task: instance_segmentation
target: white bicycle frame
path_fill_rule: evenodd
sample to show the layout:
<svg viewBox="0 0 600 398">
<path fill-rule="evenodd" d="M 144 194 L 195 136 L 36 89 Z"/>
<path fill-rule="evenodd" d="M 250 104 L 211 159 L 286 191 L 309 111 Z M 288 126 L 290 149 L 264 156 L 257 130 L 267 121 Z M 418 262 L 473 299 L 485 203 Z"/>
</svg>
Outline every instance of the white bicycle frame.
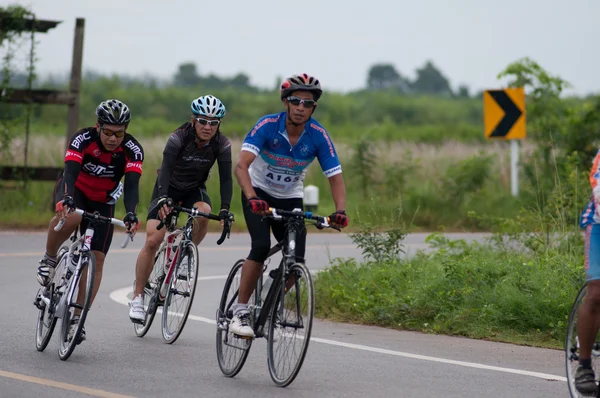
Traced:
<svg viewBox="0 0 600 398">
<path fill-rule="evenodd" d="M 68 268 L 72 257 L 78 248 L 80 253 L 77 265 L 71 278 L 75 276 L 79 277 L 81 270 L 82 254 L 91 251 L 91 244 L 94 234 L 94 229 L 88 227 L 82 236 L 70 245 L 69 251 L 67 257 L 67 268 Z M 69 291 L 65 294 L 62 295 L 55 314 L 56 318 L 62 318 L 63 310 L 64 307 L 67 302 L 71 303 L 76 288 L 75 284 L 70 284 Z M 111 224 L 126 228 L 125 224 L 122 220 L 111 218 Z M 66 221 L 66 218 L 62 218 L 59 222 L 53 229 L 58 232 L 64 225 Z M 132 239 L 130 235 L 126 234 L 125 241 L 121 244 L 121 248 L 125 248 Z M 80 209 L 76 209 L 72 212 L 79 215 L 84 215 L 84 211 Z M 42 295 L 42 300 L 49 306 L 49 300 Z"/>
</svg>

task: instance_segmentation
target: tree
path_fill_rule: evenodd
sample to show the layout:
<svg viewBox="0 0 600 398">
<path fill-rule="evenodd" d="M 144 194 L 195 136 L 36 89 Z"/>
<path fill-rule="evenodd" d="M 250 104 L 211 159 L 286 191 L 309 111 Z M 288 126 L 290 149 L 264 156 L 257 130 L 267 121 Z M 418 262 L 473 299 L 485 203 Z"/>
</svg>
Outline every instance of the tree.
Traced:
<svg viewBox="0 0 600 398">
<path fill-rule="evenodd" d="M 187 62 L 179 65 L 178 70 L 174 77 L 174 84 L 177 86 L 194 86 L 200 83 L 201 79 L 197 71 L 197 67 L 195 63 L 191 62 Z"/>
<path fill-rule="evenodd" d="M 460 86 L 459 84 L 458 90 L 456 94 L 457 97 L 462 98 L 470 98 L 470 96 L 469 87 L 463 84 L 461 84 Z"/>
<path fill-rule="evenodd" d="M 412 84 L 413 91 L 420 93 L 441 95 L 445 95 L 447 96 L 452 95 L 452 91 L 449 82 L 446 78 L 435 66 L 431 61 L 427 61 L 424 66 L 416 71 L 417 77 Z"/>
<path fill-rule="evenodd" d="M 245 89 L 250 88 L 250 80 L 248 76 L 246 74 L 242 73 L 238 73 L 237 75 L 232 78 L 229 82 L 230 85 L 236 88 Z"/>
<path fill-rule="evenodd" d="M 407 80 L 401 76 L 392 64 L 374 64 L 369 70 L 367 80 L 367 88 L 371 90 L 377 90 L 394 88 L 404 93 L 410 91 L 410 86 Z"/>
</svg>

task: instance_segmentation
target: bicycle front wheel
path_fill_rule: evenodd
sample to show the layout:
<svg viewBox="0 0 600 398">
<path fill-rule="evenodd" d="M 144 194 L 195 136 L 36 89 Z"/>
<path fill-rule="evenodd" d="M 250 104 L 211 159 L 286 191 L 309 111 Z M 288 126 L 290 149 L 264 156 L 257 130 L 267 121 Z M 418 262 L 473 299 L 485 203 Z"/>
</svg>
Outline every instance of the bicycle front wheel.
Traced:
<svg viewBox="0 0 600 398">
<path fill-rule="evenodd" d="M 53 280 L 48 287 L 39 289 L 36 299 L 36 305 L 40 308 L 36 328 L 36 349 L 41 352 L 45 350 L 52 336 L 58 318 L 55 315 L 56 306 L 61 296 L 59 290 L 61 287 L 61 281 L 66 265 L 68 258 L 68 249 L 62 248 L 59 252 L 57 258 L 57 265 L 55 269 L 55 274 Z M 50 302 L 47 304 L 42 300 L 42 296 Z"/>
<path fill-rule="evenodd" d="M 579 362 L 579 342 L 577 330 L 577 326 L 578 312 L 585 298 L 587 291 L 587 283 L 580 290 L 576 298 L 571 310 L 567 332 L 565 348 L 565 360 L 568 386 L 571 397 L 584 397 L 577 390 L 575 386 L 575 375 Z M 596 376 L 596 382 L 598 385 L 598 377 L 600 373 L 600 363 L 598 360 L 600 357 L 600 342 L 597 335 L 596 339 L 592 347 L 592 363 Z"/>
<path fill-rule="evenodd" d="M 71 355 L 76 347 L 80 342 L 80 336 L 89 310 L 94 282 L 96 267 L 96 259 L 93 252 L 87 252 L 82 259 L 81 270 L 79 275 L 75 274 L 71 276 L 70 282 L 67 286 L 65 294 L 67 295 L 63 311 L 60 337 L 60 341 L 58 353 L 61 360 L 67 360 Z M 76 302 L 79 285 L 81 278 L 86 278 L 84 300 L 82 306 Z M 76 309 L 80 309 L 79 321 L 72 334 L 71 332 L 71 321 L 76 314 Z"/>
<path fill-rule="evenodd" d="M 144 311 L 146 315 L 146 318 L 143 324 L 134 323 L 134 329 L 137 337 L 144 337 L 150 328 L 152 324 L 157 311 L 158 304 L 158 295 L 160 287 L 164 278 L 164 273 L 165 251 L 164 249 L 156 255 L 153 269 L 147 282 L 144 288 Z M 133 284 L 134 292 L 135 290 L 135 280 Z"/>
<path fill-rule="evenodd" d="M 191 241 L 180 247 L 180 255 L 176 267 L 171 274 L 163 309 L 162 318 L 162 332 L 164 340 L 170 344 L 174 343 L 181 334 L 192 306 L 196 288 L 199 267 L 198 260 L 198 253 L 196 245 Z"/>
<path fill-rule="evenodd" d="M 245 339 L 229 332 L 229 325 L 233 316 L 232 307 L 237 301 L 241 277 L 241 271 L 244 260 L 240 259 L 234 265 L 227 278 L 222 295 L 216 319 L 217 328 L 216 339 L 216 347 L 218 363 L 223 374 L 228 377 L 234 377 L 240 372 L 247 358 L 252 343 L 252 339 Z"/>
<path fill-rule="evenodd" d="M 279 289 L 278 296 L 270 316 L 267 348 L 269 372 L 274 383 L 281 387 L 285 387 L 293 382 L 300 370 L 307 352 L 312 328 L 314 309 L 314 293 L 312 279 L 309 271 L 303 263 L 295 263 L 289 269 L 288 273 L 282 281 L 282 287 Z M 283 294 L 280 289 L 284 289 Z"/>
</svg>

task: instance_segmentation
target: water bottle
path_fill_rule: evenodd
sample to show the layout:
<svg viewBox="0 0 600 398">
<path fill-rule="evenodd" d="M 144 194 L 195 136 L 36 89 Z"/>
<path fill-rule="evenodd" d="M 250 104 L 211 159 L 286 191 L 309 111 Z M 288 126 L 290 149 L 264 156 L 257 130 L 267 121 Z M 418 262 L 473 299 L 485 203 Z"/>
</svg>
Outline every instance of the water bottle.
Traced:
<svg viewBox="0 0 600 398">
<path fill-rule="evenodd" d="M 266 299 L 269 290 L 273 282 L 273 278 L 269 275 L 265 279 L 262 286 L 261 293 L 261 305 L 263 305 Z"/>
</svg>

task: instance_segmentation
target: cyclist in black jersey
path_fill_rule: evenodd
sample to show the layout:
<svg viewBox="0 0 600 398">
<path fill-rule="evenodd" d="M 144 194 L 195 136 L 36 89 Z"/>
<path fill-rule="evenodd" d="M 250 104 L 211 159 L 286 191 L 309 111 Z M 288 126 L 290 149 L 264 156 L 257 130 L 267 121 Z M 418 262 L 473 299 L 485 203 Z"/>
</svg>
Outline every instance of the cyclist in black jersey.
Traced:
<svg viewBox="0 0 600 398">
<path fill-rule="evenodd" d="M 162 162 L 154 188 L 147 218 L 146 241 L 138 256 L 136 264 L 135 287 L 129 313 L 132 322 L 142 323 L 146 318 L 143 306 L 143 293 L 145 284 L 152 270 L 155 254 L 165 235 L 165 229 L 157 229 L 159 222 L 169 214 L 170 210 L 166 205 L 168 198 L 189 208 L 193 206 L 202 212 L 211 213 L 212 203 L 206 189 L 205 183 L 209 177 L 212 166 L 217 162 L 219 171 L 220 185 L 220 216 L 224 219 L 228 217 L 232 193 L 232 165 L 230 141 L 220 131 L 221 120 L 227 111 L 219 99 L 211 95 L 196 98 L 191 104 L 192 115 L 190 121 L 182 125 L 171 134 L 164 149 Z M 194 226 L 192 239 L 197 246 L 207 234 L 208 218 L 198 218 Z"/>
<path fill-rule="evenodd" d="M 39 263 L 37 274 L 38 283 L 46 287 L 54 276 L 57 263 L 57 253 L 61 244 L 70 236 L 79 225 L 81 231 L 85 231 L 87 223 L 81 216 L 71 212 L 77 208 L 90 212 L 98 212 L 105 217 L 114 217 L 115 203 L 123 192 L 126 215 L 123 220 L 132 234 L 137 231 L 139 224 L 136 214 L 139 196 L 139 185 L 144 157 L 143 148 L 135 138 L 126 132 L 131 118 L 131 113 L 127 105 L 118 100 L 110 99 L 100 103 L 96 109 L 97 122 L 95 126 L 78 130 L 70 140 L 64 159 L 64 172 L 54 188 L 56 216 L 51 220 L 48 230 L 45 254 Z M 92 295 L 93 302 L 101 283 L 105 257 L 111 244 L 114 226 L 110 224 L 101 224 L 96 227 L 91 244 L 96 260 L 96 270 Z M 82 303 L 84 299 L 86 278 L 82 278 L 78 295 L 77 302 Z M 76 314 L 71 321 L 71 336 L 80 318 Z M 66 223 L 58 232 L 53 229 L 62 218 L 66 218 Z M 80 335 L 81 341 L 86 339 L 85 328 Z M 120 182 L 124 178 L 124 185 Z"/>
</svg>

